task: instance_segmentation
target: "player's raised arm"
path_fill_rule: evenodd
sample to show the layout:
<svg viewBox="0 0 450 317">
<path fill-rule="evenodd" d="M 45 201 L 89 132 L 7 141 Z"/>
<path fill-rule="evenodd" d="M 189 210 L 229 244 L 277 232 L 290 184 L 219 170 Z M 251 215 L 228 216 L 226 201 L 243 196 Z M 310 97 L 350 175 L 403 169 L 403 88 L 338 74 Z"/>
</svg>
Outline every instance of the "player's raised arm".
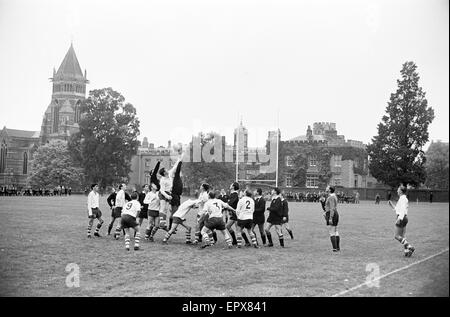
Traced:
<svg viewBox="0 0 450 317">
<path fill-rule="evenodd" d="M 157 186 L 157 190 L 161 189 L 160 188 L 160 183 L 157 177 L 157 176 L 159 169 L 160 165 L 160 161 L 158 160 L 151 174 L 150 178 L 150 182 L 155 184 Z"/>
</svg>

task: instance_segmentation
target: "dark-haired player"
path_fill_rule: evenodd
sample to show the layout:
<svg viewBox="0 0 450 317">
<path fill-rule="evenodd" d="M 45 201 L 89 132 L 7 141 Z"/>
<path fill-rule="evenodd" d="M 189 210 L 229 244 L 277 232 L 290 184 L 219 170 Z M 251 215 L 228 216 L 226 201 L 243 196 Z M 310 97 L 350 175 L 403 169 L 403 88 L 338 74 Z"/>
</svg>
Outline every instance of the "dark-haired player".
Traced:
<svg viewBox="0 0 450 317">
<path fill-rule="evenodd" d="M 281 196 L 281 198 L 283 209 L 282 230 L 284 227 L 288 232 L 292 240 L 293 239 L 294 239 L 293 233 L 289 225 L 289 212 L 288 201 L 287 201 L 285 193 L 283 192 Z"/>
<path fill-rule="evenodd" d="M 138 215 L 138 220 L 139 226 L 143 226 L 142 225 L 144 219 L 148 219 L 148 205 L 149 204 L 145 203 L 145 198 L 147 194 L 149 191 L 149 185 L 145 184 L 144 186 L 143 184 L 143 189 L 141 193 L 139 193 L 138 200 L 141 205 L 141 210 Z"/>
<path fill-rule="evenodd" d="M 333 252 L 337 252 L 340 251 L 340 238 L 337 227 L 339 222 L 339 215 L 337 209 L 338 199 L 335 193 L 335 188 L 332 186 L 327 186 L 326 191 L 329 194 L 325 202 L 325 217 L 326 223 L 328 227 L 331 243 L 333 248 Z"/>
<path fill-rule="evenodd" d="M 395 212 L 397 216 L 396 222 L 395 224 L 396 228 L 395 235 L 395 239 L 401 243 L 404 247 L 404 255 L 409 258 L 416 249 L 406 240 L 406 226 L 408 222 L 408 215 L 407 217 L 409 201 L 406 194 L 407 192 L 407 187 L 403 185 L 400 185 L 397 191 L 399 199 L 395 207 L 391 201 L 388 202 Z"/>
<path fill-rule="evenodd" d="M 91 239 L 91 231 L 94 220 L 95 219 L 99 220 L 96 229 L 93 236 L 100 237 L 99 232 L 100 229 L 104 221 L 101 217 L 102 213 L 99 208 L 99 201 L 98 184 L 92 184 L 91 187 L 91 191 L 88 196 L 87 202 L 88 214 L 89 221 L 87 231 L 87 237 Z"/>
<path fill-rule="evenodd" d="M 163 238 L 163 243 L 167 243 L 172 234 L 176 231 L 177 227 L 180 225 L 186 229 L 186 244 L 191 244 L 191 232 L 192 228 L 185 224 L 185 217 L 188 212 L 192 209 L 198 207 L 198 200 L 194 200 L 190 199 L 182 203 L 177 210 L 173 215 L 173 224 L 170 230 L 166 234 L 164 240 Z"/>
<path fill-rule="evenodd" d="M 204 223 L 208 215 L 204 210 L 204 206 L 206 202 L 207 202 L 209 198 L 208 194 L 210 189 L 210 185 L 206 183 L 202 183 L 204 184 L 201 184 L 198 198 L 198 206 L 197 221 L 195 231 L 195 239 L 193 243 L 194 244 L 198 244 L 201 240 L 201 231 L 204 225 Z"/>
<path fill-rule="evenodd" d="M 111 222 L 108 227 L 108 235 L 110 235 L 112 230 L 115 219 L 114 214 L 115 202 L 117 193 L 114 187 L 112 187 L 110 195 L 107 198 L 107 204 L 109 205 L 111 212 Z"/>
<path fill-rule="evenodd" d="M 215 230 L 220 231 L 223 235 L 227 244 L 227 248 L 232 248 L 232 242 L 230 236 L 223 219 L 223 209 L 235 210 L 230 206 L 226 203 L 221 200 L 217 199 L 214 191 L 210 191 L 208 194 L 209 199 L 204 206 L 204 212 L 208 214 L 208 217 L 205 221 L 204 227 L 202 229 L 201 233 L 205 244 L 200 247 L 203 248 L 213 245 L 209 237 L 211 232 Z"/>
<path fill-rule="evenodd" d="M 237 234 L 237 238 L 238 248 L 242 248 L 242 236 L 244 230 L 251 237 L 252 245 L 256 248 L 258 248 L 257 244 L 256 237 L 252 230 L 253 219 L 253 215 L 255 208 L 255 203 L 252 198 L 252 192 L 248 189 L 244 192 L 244 196 L 239 200 L 236 211 L 237 217 L 238 218 L 237 223 L 237 227 L 238 229 Z"/>
<path fill-rule="evenodd" d="M 270 230 L 273 226 L 279 238 L 280 246 L 284 248 L 284 238 L 282 232 L 281 227 L 283 216 L 283 209 L 282 202 L 280 196 L 280 188 L 273 188 L 271 194 L 272 194 L 272 198 L 270 206 L 266 209 L 269 211 L 269 215 L 267 221 L 268 224 L 265 230 L 268 241 L 268 247 L 273 247 L 273 243 L 272 238 Z"/>
<path fill-rule="evenodd" d="M 230 186 L 230 193 L 229 197 L 228 204 L 232 209 L 229 209 L 228 217 L 228 221 L 226 225 L 226 227 L 231 236 L 233 245 L 237 245 L 237 241 L 235 233 L 232 227 L 233 227 L 234 224 L 236 227 L 237 217 L 237 216 L 234 210 L 236 210 L 240 197 L 239 196 L 239 187 L 240 189 L 239 183 L 235 182 L 233 182 Z M 246 247 L 250 245 L 250 243 L 244 232 L 244 234 L 242 235 L 246 243 Z"/>
<path fill-rule="evenodd" d="M 257 225 L 260 233 L 263 245 L 266 245 L 266 237 L 264 229 L 265 218 L 266 202 L 264 198 L 263 196 L 262 198 L 262 190 L 263 189 L 259 188 L 255 191 L 255 199 L 254 197 L 255 204 L 255 209 L 253 215 L 252 231 L 254 232 L 256 238 L 256 232 L 255 234 L 254 229 Z"/>
<path fill-rule="evenodd" d="M 125 231 L 125 247 L 128 252 L 130 249 L 130 228 L 133 228 L 135 232 L 134 250 L 139 250 L 140 236 L 139 224 L 137 223 L 136 218 L 139 213 L 141 209 L 141 206 L 138 200 L 138 195 L 135 191 L 131 195 L 131 201 L 126 203 L 122 210 L 121 221 L 121 226 Z"/>
<path fill-rule="evenodd" d="M 160 191 L 159 189 L 160 197 L 160 216 L 162 216 L 161 225 L 165 226 L 167 231 L 170 230 L 170 221 L 172 214 L 171 201 L 173 198 L 172 194 L 173 184 L 173 180 L 174 174 L 178 167 L 181 162 L 182 157 L 180 157 L 172 168 L 171 170 L 167 171 L 164 167 L 159 170 L 159 175 L 161 176 L 160 181 Z"/>
</svg>

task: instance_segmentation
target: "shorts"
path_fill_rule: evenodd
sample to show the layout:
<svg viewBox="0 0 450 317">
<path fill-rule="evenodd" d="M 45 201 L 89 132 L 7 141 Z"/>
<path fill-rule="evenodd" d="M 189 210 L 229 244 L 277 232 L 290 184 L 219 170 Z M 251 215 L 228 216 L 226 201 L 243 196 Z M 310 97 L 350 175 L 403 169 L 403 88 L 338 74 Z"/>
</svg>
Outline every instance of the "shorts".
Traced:
<svg viewBox="0 0 450 317">
<path fill-rule="evenodd" d="M 121 216 L 121 228 L 123 229 L 130 228 L 134 228 L 139 225 L 138 224 L 136 221 L 136 218 L 133 217 L 127 214 L 125 214 Z"/>
<path fill-rule="evenodd" d="M 332 222 L 332 226 L 337 226 L 339 222 L 339 216 L 338 212 L 335 212 L 333 216 Z M 325 216 L 326 225 L 329 225 L 330 213 L 331 212 L 327 212 L 326 211 Z"/>
<path fill-rule="evenodd" d="M 175 224 L 181 224 L 187 219 L 183 219 L 179 217 L 173 217 L 172 219 L 172 223 Z"/>
<path fill-rule="evenodd" d="M 122 207 L 114 207 L 112 210 L 111 217 L 114 218 L 119 218 L 121 217 Z"/>
<path fill-rule="evenodd" d="M 139 213 L 138 218 L 144 219 L 148 219 L 148 210 L 141 210 Z"/>
<path fill-rule="evenodd" d="M 263 224 L 265 223 L 265 219 L 264 215 L 254 217 L 256 216 L 254 215 L 253 219 L 253 223 L 256 224 Z"/>
<path fill-rule="evenodd" d="M 269 216 L 267 220 L 268 223 L 272 225 L 281 225 L 282 223 L 282 218 L 278 217 L 279 216 L 274 216 L 269 214 Z"/>
<path fill-rule="evenodd" d="M 148 210 L 147 215 L 148 213 L 148 217 L 159 217 L 159 211 L 157 210 Z"/>
<path fill-rule="evenodd" d="M 232 211 L 229 211 L 229 220 L 237 221 L 238 220 L 236 212 Z"/>
<path fill-rule="evenodd" d="M 166 197 L 159 192 L 159 198 L 161 201 L 165 200 L 163 201 L 168 201 Z M 166 191 L 165 193 L 171 196 L 172 196 L 171 192 Z"/>
<path fill-rule="evenodd" d="M 405 215 L 403 219 L 404 220 L 401 220 L 398 224 L 396 221 L 396 226 L 400 228 L 402 228 L 406 227 L 406 226 L 408 222 L 408 217 Z M 397 217 L 398 219 L 398 216 Z"/>
<path fill-rule="evenodd" d="M 221 230 L 219 231 L 225 230 L 225 222 L 224 222 L 222 217 L 214 217 L 212 218 L 208 218 L 205 222 L 204 226 L 210 230 Z"/>
<path fill-rule="evenodd" d="M 206 213 L 202 215 L 201 216 L 197 215 L 197 223 L 200 229 L 201 228 L 205 225 L 206 220 L 209 218 L 209 214 L 207 213 Z"/>
<path fill-rule="evenodd" d="M 251 219 L 243 220 L 239 220 L 238 218 L 237 222 L 237 226 L 241 228 L 250 229 L 252 228 L 253 221 Z"/>
<path fill-rule="evenodd" d="M 99 208 L 93 208 L 92 210 L 92 214 L 90 217 L 88 213 L 88 218 L 97 219 L 101 218 L 102 214 L 102 213 Z"/>
</svg>

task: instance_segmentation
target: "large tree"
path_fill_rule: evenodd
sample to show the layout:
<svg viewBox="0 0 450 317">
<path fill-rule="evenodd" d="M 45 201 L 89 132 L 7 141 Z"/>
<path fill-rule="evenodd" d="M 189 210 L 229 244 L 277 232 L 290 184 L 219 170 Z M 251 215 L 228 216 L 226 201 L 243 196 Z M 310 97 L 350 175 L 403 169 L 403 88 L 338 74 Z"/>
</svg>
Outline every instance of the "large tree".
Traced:
<svg viewBox="0 0 450 317">
<path fill-rule="evenodd" d="M 417 66 L 412 62 L 405 62 L 401 71 L 401 79 L 397 80 L 398 87 L 396 92 L 391 95 L 385 114 L 378 126 L 378 135 L 374 136 L 367 149 L 370 157 L 369 169 L 371 173 L 377 180 L 394 187 L 401 183 L 417 186 L 425 181 L 425 156 L 422 148 L 427 142 L 429 138 L 428 128 L 434 117 L 434 111 L 428 104 L 424 91 L 419 85 L 419 76 L 416 70 Z"/>
<path fill-rule="evenodd" d="M 136 137 L 139 135 L 139 121 L 136 115 L 136 110 L 132 104 L 125 102 L 125 98 L 119 93 L 110 88 L 101 89 L 90 91 L 89 96 L 83 104 L 81 110 L 83 114 L 79 123 L 80 131 L 71 138 L 69 142 L 69 148 L 74 159 L 78 161 L 84 169 L 88 182 L 97 182 L 103 187 L 117 183 L 127 179 L 131 169 L 131 157 L 137 153 L 139 142 Z"/>
<path fill-rule="evenodd" d="M 439 141 L 437 142 L 433 142 L 429 147 L 426 153 L 426 170 L 427 176 L 425 184 L 429 187 L 435 189 L 449 189 L 449 143 L 444 143 Z"/>
<path fill-rule="evenodd" d="M 67 187 L 80 188 L 83 181 L 83 173 L 81 168 L 76 166 L 68 150 L 67 143 L 68 142 L 55 140 L 40 146 L 36 151 L 33 156 L 30 173 L 28 177 L 28 181 L 32 187 L 43 188 L 54 188 L 58 186 L 63 186 Z"/>
</svg>

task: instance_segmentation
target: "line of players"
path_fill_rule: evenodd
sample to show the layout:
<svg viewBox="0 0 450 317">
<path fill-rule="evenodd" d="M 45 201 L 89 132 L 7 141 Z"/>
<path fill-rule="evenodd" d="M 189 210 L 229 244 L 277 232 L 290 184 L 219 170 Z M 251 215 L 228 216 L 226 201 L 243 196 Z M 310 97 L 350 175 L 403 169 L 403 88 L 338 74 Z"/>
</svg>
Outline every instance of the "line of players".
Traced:
<svg viewBox="0 0 450 317">
<path fill-rule="evenodd" d="M 141 194 L 134 192 L 130 196 L 125 191 L 126 184 L 121 184 L 117 193 L 113 192 L 106 200 L 111 209 L 111 222 L 108 227 L 108 235 L 110 235 L 116 219 L 120 218 L 114 233 L 114 238 L 118 239 L 122 230 L 125 235 L 125 249 L 130 250 L 130 229 L 134 228 L 135 236 L 134 250 L 139 250 L 140 236 L 140 229 L 144 219 L 148 219 L 148 223 L 145 233 L 145 240 L 154 241 L 154 237 L 159 228 L 167 231 L 162 242 L 166 244 L 180 225 L 186 229 L 186 244 L 197 244 L 203 241 L 202 249 L 212 245 L 217 241 L 216 231 L 220 231 L 224 236 L 228 247 L 235 245 L 239 248 L 243 246 L 243 239 L 246 246 L 259 247 L 254 228 L 258 227 L 263 245 L 273 246 L 271 231 L 273 227 L 280 241 L 280 246 L 284 248 L 284 238 L 281 228 L 285 228 L 293 240 L 293 233 L 289 226 L 288 202 L 280 193 L 278 187 L 272 190 L 272 200 L 268 208 L 269 214 L 266 227 L 264 228 L 265 220 L 266 202 L 262 195 L 262 189 L 257 189 L 253 194 L 248 188 L 244 191 L 239 191 L 239 184 L 235 182 L 231 184 L 228 202 L 218 199 L 220 193 L 212 189 L 208 183 L 201 184 L 198 198 L 188 200 L 181 204 L 182 184 L 180 175 L 182 162 L 182 155 L 171 170 L 167 171 L 163 168 L 159 169 L 161 162 L 157 163 L 151 174 L 151 187 L 145 184 Z M 99 203 L 98 184 L 93 184 L 88 199 L 88 213 L 89 221 L 87 234 L 90 238 L 94 219 L 99 219 L 93 236 L 99 237 L 99 231 L 103 223 Z M 191 234 L 192 228 L 186 224 L 185 215 L 193 209 L 198 209 L 195 230 L 195 239 L 191 242 Z"/>
<path fill-rule="evenodd" d="M 262 189 L 257 189 L 253 194 L 247 187 L 245 191 L 239 191 L 239 185 L 236 181 L 230 185 L 230 194 L 226 201 L 217 198 L 223 197 L 220 192 L 212 189 L 209 184 L 204 183 L 200 187 L 198 199 L 190 199 L 181 204 L 181 197 L 183 186 L 180 175 L 181 171 L 182 159 L 182 154 L 172 169 L 167 171 L 157 163 L 151 174 L 151 187 L 144 185 L 142 193 L 133 192 L 130 197 L 125 191 L 125 184 L 120 185 L 118 193 L 113 193 L 108 197 L 107 201 L 112 210 L 111 221 L 108 227 L 108 235 L 110 234 L 116 219 L 121 218 L 115 230 L 114 237 L 118 239 L 122 230 L 125 236 L 125 248 L 130 251 L 130 229 L 133 228 L 135 233 L 134 249 L 139 251 L 140 235 L 140 229 L 144 219 L 148 219 L 148 223 L 145 233 L 145 240 L 154 241 L 154 236 L 160 228 L 166 231 L 163 243 L 167 243 L 170 238 L 177 230 L 180 225 L 185 229 L 186 237 L 186 244 L 198 244 L 203 240 L 202 248 L 206 248 L 218 241 L 216 231 L 220 231 L 224 237 L 228 249 L 236 245 L 241 248 L 244 240 L 246 246 L 252 246 L 258 249 L 259 245 L 254 228 L 258 227 L 263 245 L 274 246 L 270 229 L 274 228 L 279 240 L 280 247 L 284 247 L 284 238 L 282 229 L 285 228 L 293 240 L 293 232 L 289 226 L 288 203 L 278 188 L 273 188 L 266 227 L 265 222 L 266 201 L 262 195 Z M 340 238 L 338 230 L 339 215 L 337 209 L 338 200 L 333 186 L 328 186 L 325 195 L 320 198 L 326 223 L 329 229 L 330 239 L 334 253 L 340 251 Z M 410 257 L 415 250 L 413 246 L 408 243 L 405 237 L 406 233 L 408 202 L 406 196 L 406 186 L 401 185 L 398 190 L 399 200 L 396 206 L 389 202 L 397 216 L 395 238 L 404 246 L 405 256 Z M 94 219 L 99 219 L 93 236 L 99 237 L 99 231 L 103 223 L 99 206 L 98 184 L 93 184 L 91 192 L 88 197 L 88 213 L 89 221 L 87 233 L 90 238 Z M 195 230 L 195 241 L 191 241 L 192 228 L 186 224 L 186 214 L 195 208 L 198 209 Z"/>
</svg>

